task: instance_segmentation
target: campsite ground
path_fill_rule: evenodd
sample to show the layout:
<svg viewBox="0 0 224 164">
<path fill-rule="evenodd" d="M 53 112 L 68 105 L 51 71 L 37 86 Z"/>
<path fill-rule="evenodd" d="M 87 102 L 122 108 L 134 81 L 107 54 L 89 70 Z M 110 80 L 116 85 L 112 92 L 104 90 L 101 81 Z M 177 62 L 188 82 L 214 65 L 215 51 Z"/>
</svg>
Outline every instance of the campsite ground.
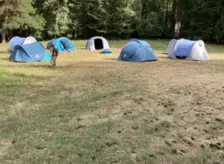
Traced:
<svg viewBox="0 0 224 164">
<path fill-rule="evenodd" d="M 166 47 L 168 41 L 149 41 L 159 57 L 159 62 L 129 63 L 115 61 L 125 41 L 111 41 L 113 55 L 103 55 L 98 52 L 84 50 L 85 41 L 74 41 L 77 49 L 74 53 L 64 53 L 59 55 L 57 68 L 50 68 L 48 63 L 38 63 L 24 64 L 9 62 L 6 55 L 7 44 L 0 44 L 0 163 L 8 164 L 73 163 L 148 163 L 175 164 L 184 163 L 188 164 L 223 163 L 224 159 L 224 46 L 207 45 L 207 49 L 213 60 L 204 62 L 176 60 L 169 60 L 166 56 L 161 54 L 162 50 Z"/>
</svg>

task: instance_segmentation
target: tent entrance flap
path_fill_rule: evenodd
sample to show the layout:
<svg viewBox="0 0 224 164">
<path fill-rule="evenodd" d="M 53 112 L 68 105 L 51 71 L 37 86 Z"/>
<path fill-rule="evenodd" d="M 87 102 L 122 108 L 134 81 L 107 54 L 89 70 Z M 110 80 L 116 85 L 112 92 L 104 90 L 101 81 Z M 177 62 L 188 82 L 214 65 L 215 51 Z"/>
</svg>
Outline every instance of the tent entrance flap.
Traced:
<svg viewBox="0 0 224 164">
<path fill-rule="evenodd" d="M 94 42 L 96 51 L 97 50 L 103 49 L 103 43 L 102 39 L 95 39 Z"/>
<path fill-rule="evenodd" d="M 184 56 L 176 56 L 177 59 L 186 59 L 188 57 Z"/>
<path fill-rule="evenodd" d="M 60 40 L 60 42 L 62 46 L 65 50 L 69 50 L 70 49 L 69 42 L 66 40 Z"/>
</svg>

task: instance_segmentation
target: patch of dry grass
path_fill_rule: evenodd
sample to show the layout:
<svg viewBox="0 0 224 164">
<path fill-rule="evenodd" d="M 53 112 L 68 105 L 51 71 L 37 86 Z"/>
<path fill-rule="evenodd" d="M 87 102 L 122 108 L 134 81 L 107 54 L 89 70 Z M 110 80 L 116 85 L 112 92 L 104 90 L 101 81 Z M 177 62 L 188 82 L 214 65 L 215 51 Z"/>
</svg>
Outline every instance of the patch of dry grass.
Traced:
<svg viewBox="0 0 224 164">
<path fill-rule="evenodd" d="M 0 163 L 14 163 L 18 164 L 31 163 L 173 163 L 189 163 L 193 164 L 220 163 L 224 160 L 224 115 L 223 111 L 224 105 L 224 75 L 223 59 L 224 53 L 223 47 L 209 45 L 210 56 L 215 59 L 207 62 L 197 62 L 167 59 L 165 55 L 160 54 L 167 41 L 151 41 L 157 47 L 156 52 L 160 60 L 156 62 L 130 63 L 115 61 L 124 41 L 112 41 L 112 55 L 102 55 L 98 51 L 94 52 L 84 50 L 84 41 L 74 42 L 78 49 L 73 53 L 64 53 L 60 54 L 56 68 L 48 68 L 49 63 L 33 63 L 29 64 L 13 63 L 6 60 L 7 54 L 3 53 L 0 58 Z M 0 51 L 6 48 L 6 45 L 0 45 Z"/>
<path fill-rule="evenodd" d="M 13 144 L 9 141 L 7 140 L 0 140 L 0 156 L 3 156 L 7 154 L 8 152 L 9 147 Z"/>
</svg>

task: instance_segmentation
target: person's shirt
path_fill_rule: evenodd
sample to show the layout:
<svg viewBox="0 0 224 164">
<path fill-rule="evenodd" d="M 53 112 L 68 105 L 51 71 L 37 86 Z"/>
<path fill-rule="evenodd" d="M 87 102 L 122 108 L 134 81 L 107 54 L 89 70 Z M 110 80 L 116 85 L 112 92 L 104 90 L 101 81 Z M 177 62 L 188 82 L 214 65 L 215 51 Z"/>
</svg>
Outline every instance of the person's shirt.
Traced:
<svg viewBox="0 0 224 164">
<path fill-rule="evenodd" d="M 52 56 L 58 56 L 58 52 L 57 48 L 53 48 L 52 51 Z"/>
</svg>

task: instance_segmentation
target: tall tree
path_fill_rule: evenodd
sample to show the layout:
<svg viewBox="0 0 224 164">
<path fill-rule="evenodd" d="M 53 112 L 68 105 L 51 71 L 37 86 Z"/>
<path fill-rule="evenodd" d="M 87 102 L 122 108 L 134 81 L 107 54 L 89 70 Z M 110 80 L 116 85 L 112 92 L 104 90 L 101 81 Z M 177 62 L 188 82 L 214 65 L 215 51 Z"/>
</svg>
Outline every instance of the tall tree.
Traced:
<svg viewBox="0 0 224 164">
<path fill-rule="evenodd" d="M 76 17 L 79 22 L 81 27 L 83 30 L 83 36 L 84 38 L 89 37 L 93 35 L 97 35 L 100 34 L 105 33 L 105 21 L 107 17 L 107 13 L 104 8 L 103 4 L 103 0 L 77 0 L 76 2 L 75 8 L 77 15 L 77 17 Z"/>
<path fill-rule="evenodd" d="M 182 37 L 196 39 L 202 39 L 220 43 L 224 43 L 224 11 L 223 13 L 224 4 L 223 0 L 121 0 L 123 1 L 117 0 L 0 0 L 0 35 L 3 42 L 4 42 L 9 34 L 21 34 L 26 35 L 31 34 L 40 39 L 48 39 L 62 35 L 66 35 L 73 36 L 73 38 L 86 38 L 95 35 L 104 35 L 105 37 L 118 38 L 131 37 L 129 36 L 145 38 L 161 38 Z"/>
<path fill-rule="evenodd" d="M 80 10 L 80 4 L 79 6 L 77 0 L 70 0 L 69 5 L 68 3 L 69 11 L 69 19 L 70 21 L 68 25 L 69 27 L 68 34 L 69 32 L 72 36 L 72 38 L 78 38 L 83 37 L 83 29 L 81 25 L 80 20 L 78 16 L 78 12 L 82 12 Z"/>
<path fill-rule="evenodd" d="M 39 26 L 38 19 L 35 18 L 37 18 L 35 15 L 35 10 L 32 5 L 32 0 L 0 0 L 0 18 L 1 24 L 0 29 L 2 38 L 2 42 L 5 42 L 6 40 L 6 34 L 11 30 L 19 29 L 22 30 L 27 30 L 30 28 L 38 28 Z"/>
<path fill-rule="evenodd" d="M 125 37 L 129 37 L 134 30 L 133 29 L 131 26 L 134 19 L 135 13 L 135 12 L 133 9 L 133 5 L 134 1 L 132 0 L 121 0 L 123 1 L 117 0 L 108 0 L 104 3 L 105 7 L 105 11 L 107 11 L 106 23 L 106 27 L 107 35 L 111 36 L 110 37 L 114 36 Z"/>
<path fill-rule="evenodd" d="M 133 22 L 135 31 L 135 35 L 138 37 L 145 38 L 154 37 L 152 38 L 158 37 L 162 37 L 164 34 L 164 29 L 168 29 L 163 27 L 165 23 L 163 16 L 164 9 L 163 8 L 163 4 L 165 0 L 136 0 L 135 3 L 134 7 L 136 12 L 135 22 Z"/>
<path fill-rule="evenodd" d="M 68 4 L 69 6 L 69 1 L 67 0 L 35 0 L 35 5 L 38 11 L 38 14 L 42 15 L 46 21 L 47 23 L 45 27 L 45 30 L 47 34 L 53 37 L 61 35 L 66 33 L 68 29 L 69 19 L 69 9 Z"/>
</svg>

